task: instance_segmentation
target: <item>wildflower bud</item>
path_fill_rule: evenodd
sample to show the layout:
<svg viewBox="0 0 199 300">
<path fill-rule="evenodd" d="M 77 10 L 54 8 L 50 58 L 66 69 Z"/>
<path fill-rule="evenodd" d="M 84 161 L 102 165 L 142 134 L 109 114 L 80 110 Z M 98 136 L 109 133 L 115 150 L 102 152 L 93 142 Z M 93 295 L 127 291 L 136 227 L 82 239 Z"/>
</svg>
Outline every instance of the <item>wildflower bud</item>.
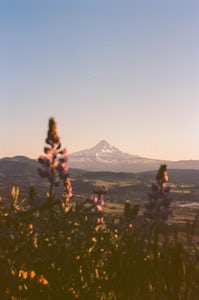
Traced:
<svg viewBox="0 0 199 300">
<path fill-rule="evenodd" d="M 52 153 L 52 149 L 48 147 L 44 147 L 44 152 L 47 154 L 51 154 Z"/>
<path fill-rule="evenodd" d="M 157 174 L 156 178 L 157 182 L 160 186 L 164 184 L 164 183 L 168 181 L 167 166 L 165 165 L 161 165 Z"/>
<path fill-rule="evenodd" d="M 65 155 L 65 156 L 59 159 L 60 162 L 68 162 L 68 156 Z"/>
<path fill-rule="evenodd" d="M 39 162 L 40 163 L 44 166 L 50 166 L 51 162 L 51 159 L 44 156 L 40 156 L 38 160 Z"/>
<path fill-rule="evenodd" d="M 94 193 L 93 196 L 92 194 L 90 198 L 91 202 L 95 203 L 98 202 L 98 198 Z"/>
<path fill-rule="evenodd" d="M 64 155 L 68 154 L 67 153 L 67 149 L 65 147 L 64 149 L 59 151 L 59 154 Z"/>
<path fill-rule="evenodd" d="M 45 144 L 51 145 L 49 146 L 53 147 L 53 142 L 48 138 L 46 138 L 45 142 L 47 143 Z"/>
<path fill-rule="evenodd" d="M 99 205 L 103 206 L 105 204 L 104 201 L 104 197 L 101 198 L 101 196 L 99 200 Z"/>
</svg>

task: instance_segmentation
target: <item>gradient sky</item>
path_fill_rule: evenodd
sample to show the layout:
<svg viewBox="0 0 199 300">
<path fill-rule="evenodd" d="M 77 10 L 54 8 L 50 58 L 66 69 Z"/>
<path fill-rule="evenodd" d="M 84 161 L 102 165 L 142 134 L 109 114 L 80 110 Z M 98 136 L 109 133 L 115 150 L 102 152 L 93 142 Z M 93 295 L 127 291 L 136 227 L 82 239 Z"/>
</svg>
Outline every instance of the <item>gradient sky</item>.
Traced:
<svg viewBox="0 0 199 300">
<path fill-rule="evenodd" d="M 20 155 L 36 158 L 43 153 L 44 141 L 46 137 L 49 117 L 55 116 L 62 143 L 71 152 L 92 147 L 103 139 L 123 151 L 145 157 L 176 160 L 185 159 L 199 159 L 199 0 L 128 0 L 47 0 L 23 0 L 0 0 L 0 157 Z"/>
</svg>

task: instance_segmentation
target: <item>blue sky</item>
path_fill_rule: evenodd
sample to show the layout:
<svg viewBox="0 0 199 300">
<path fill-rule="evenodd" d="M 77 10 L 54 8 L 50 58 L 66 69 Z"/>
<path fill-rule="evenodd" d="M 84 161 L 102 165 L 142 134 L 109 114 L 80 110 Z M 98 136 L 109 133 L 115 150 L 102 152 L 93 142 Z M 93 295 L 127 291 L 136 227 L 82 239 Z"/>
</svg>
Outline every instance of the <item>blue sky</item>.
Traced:
<svg viewBox="0 0 199 300">
<path fill-rule="evenodd" d="M 199 2 L 192 0 L 150 0 L 128 0 L 80 0 L 28 1 L 0 0 L 0 134 L 0 157 L 20 155 L 24 155 L 35 158 L 43 152 L 44 140 L 46 136 L 49 117 L 55 116 L 63 146 L 67 146 L 69 153 L 94 146 L 102 139 L 126 152 L 146 157 L 176 160 L 185 159 L 199 159 L 199 33 Z"/>
</svg>

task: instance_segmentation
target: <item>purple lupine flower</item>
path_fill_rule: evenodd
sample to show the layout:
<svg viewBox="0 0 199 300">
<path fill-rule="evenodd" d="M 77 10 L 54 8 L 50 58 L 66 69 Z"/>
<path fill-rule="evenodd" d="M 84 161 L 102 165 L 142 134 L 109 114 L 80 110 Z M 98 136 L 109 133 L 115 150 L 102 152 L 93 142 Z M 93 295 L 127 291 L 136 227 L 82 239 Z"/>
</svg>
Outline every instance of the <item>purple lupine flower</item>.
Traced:
<svg viewBox="0 0 199 300">
<path fill-rule="evenodd" d="M 90 199 L 91 203 L 97 203 L 98 201 L 98 196 L 94 194 L 92 195 L 91 195 Z"/>
<path fill-rule="evenodd" d="M 103 206 L 105 203 L 104 199 L 104 195 L 102 195 L 99 197 L 99 201 L 98 201 L 100 206 Z"/>
<path fill-rule="evenodd" d="M 64 155 L 68 154 L 67 153 L 67 149 L 65 148 L 61 150 L 60 149 L 59 154 Z"/>
<path fill-rule="evenodd" d="M 52 149 L 48 147 L 44 147 L 44 153 L 49 154 L 53 153 L 52 152 Z"/>
<path fill-rule="evenodd" d="M 102 207 L 105 203 L 104 196 L 108 191 L 108 190 L 105 186 L 101 187 L 94 188 L 93 193 L 89 199 L 91 204 L 90 208 L 89 208 L 91 212 L 93 212 L 97 217 L 97 221 L 98 223 L 102 223 L 104 222 L 103 213 L 103 209 Z"/>
<path fill-rule="evenodd" d="M 167 169 L 166 165 L 161 165 L 158 171 L 156 178 L 156 184 L 152 184 L 151 189 L 151 190 L 148 194 L 148 202 L 145 206 L 146 210 L 144 214 L 146 218 L 151 220 L 153 222 L 162 222 L 166 221 L 171 213 L 169 206 L 172 200 L 170 196 L 169 195 L 169 187 L 165 185 L 168 181 L 168 178 Z"/>
<path fill-rule="evenodd" d="M 68 159 L 67 152 L 66 148 L 61 149 L 61 144 L 56 125 L 54 118 L 49 118 L 49 126 L 46 141 L 46 145 L 44 149 L 45 156 L 40 156 L 38 160 L 41 166 L 38 170 L 40 176 L 47 178 L 50 183 L 50 190 L 49 195 L 52 196 L 52 190 L 53 186 L 59 186 L 60 180 L 64 180 L 64 186 L 66 194 L 71 197 L 72 191 L 71 184 L 68 184 L 67 178 L 69 177 L 68 172 L 68 164 L 67 166 Z M 70 191 L 66 192 L 68 187 Z"/>
<path fill-rule="evenodd" d="M 68 156 L 65 155 L 65 156 L 59 159 L 59 161 L 64 163 L 68 162 Z"/>
</svg>

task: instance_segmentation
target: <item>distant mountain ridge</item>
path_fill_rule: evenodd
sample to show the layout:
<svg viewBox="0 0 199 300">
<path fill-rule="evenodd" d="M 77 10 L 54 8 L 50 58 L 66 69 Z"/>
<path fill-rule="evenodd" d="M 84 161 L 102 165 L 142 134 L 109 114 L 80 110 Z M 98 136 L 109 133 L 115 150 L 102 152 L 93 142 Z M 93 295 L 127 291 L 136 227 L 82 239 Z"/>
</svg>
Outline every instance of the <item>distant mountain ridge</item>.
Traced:
<svg viewBox="0 0 199 300">
<path fill-rule="evenodd" d="M 174 169 L 199 169 L 199 160 L 178 161 L 174 161 L 162 160 L 146 158 L 124 152 L 123 152 L 116 147 L 111 145 L 105 140 L 101 140 L 100 142 L 93 147 L 83 150 L 69 154 L 69 165 L 73 168 L 77 168 L 86 170 L 91 171 L 102 171 L 125 172 L 142 172 L 156 170 L 162 163 L 167 164 L 168 167 Z"/>
<path fill-rule="evenodd" d="M 110 183 L 110 195 L 119 201 L 125 197 L 129 197 L 127 193 L 136 193 L 137 197 L 147 194 L 148 187 L 155 179 L 156 174 L 159 167 L 159 163 L 157 167 L 154 171 L 136 172 L 128 172 L 100 171 L 88 171 L 70 167 L 69 169 L 69 173 L 71 180 L 75 197 L 77 197 L 91 193 L 96 185 Z M 6 200 L 10 200 L 10 192 L 13 186 L 19 187 L 21 196 L 26 195 L 30 186 L 35 186 L 38 200 L 46 196 L 46 192 L 49 187 L 49 183 L 46 179 L 40 178 L 38 173 L 39 161 L 22 156 L 15 156 L 17 157 L 5 158 L 0 159 L 0 198 Z M 192 192 L 191 194 L 184 193 L 183 199 L 188 200 L 187 196 L 193 202 L 199 199 L 199 168 L 194 170 L 192 169 L 173 169 L 169 168 L 169 181 L 175 185 L 184 186 L 191 186 Z M 56 193 L 63 193 L 63 184 L 56 188 Z"/>
<path fill-rule="evenodd" d="M 72 153 L 69 153 L 69 167 L 71 168 L 89 171 L 94 172 L 104 171 L 105 172 L 120 172 L 137 173 L 157 170 L 161 164 L 167 164 L 168 168 L 171 169 L 199 170 L 199 160 L 188 160 L 174 161 L 162 160 L 146 158 L 124 152 L 123 152 L 116 147 L 111 145 L 106 140 L 101 140 L 98 144 L 88 149 L 83 150 Z M 27 164 L 29 173 L 28 176 L 32 171 L 37 172 L 37 161 L 24 156 L 16 156 L 11 158 L 7 157 L 0 159 L 0 174 L 5 172 L 6 174 L 9 168 L 9 174 L 13 176 Z"/>
</svg>

